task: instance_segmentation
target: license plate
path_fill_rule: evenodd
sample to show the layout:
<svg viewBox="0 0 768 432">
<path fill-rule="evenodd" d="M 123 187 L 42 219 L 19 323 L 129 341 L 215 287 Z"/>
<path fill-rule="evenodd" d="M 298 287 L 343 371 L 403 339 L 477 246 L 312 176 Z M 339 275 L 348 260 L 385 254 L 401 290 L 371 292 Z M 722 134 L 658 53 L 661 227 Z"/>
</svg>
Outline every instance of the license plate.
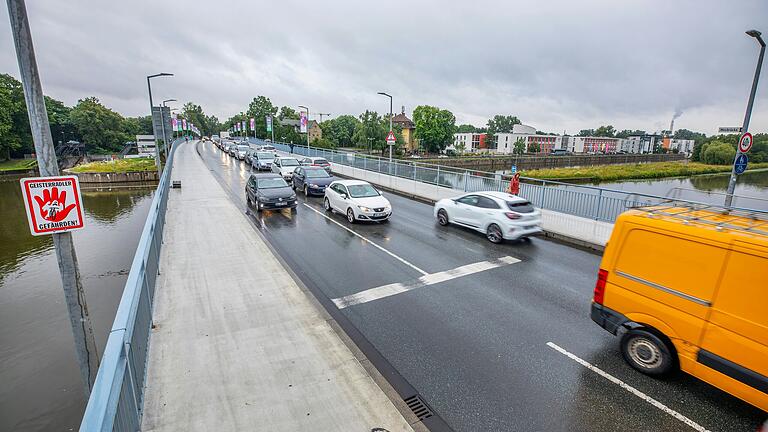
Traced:
<svg viewBox="0 0 768 432">
<path fill-rule="evenodd" d="M 278 206 L 282 206 L 287 205 L 287 202 L 279 202 L 275 204 Z"/>
</svg>

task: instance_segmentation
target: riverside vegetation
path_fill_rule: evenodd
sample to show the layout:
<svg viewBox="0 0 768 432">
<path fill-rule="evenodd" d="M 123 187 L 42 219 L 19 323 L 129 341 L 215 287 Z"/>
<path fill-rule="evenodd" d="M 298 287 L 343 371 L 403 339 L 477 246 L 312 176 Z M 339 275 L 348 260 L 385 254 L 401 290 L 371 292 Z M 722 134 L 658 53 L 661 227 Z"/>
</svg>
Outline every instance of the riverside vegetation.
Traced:
<svg viewBox="0 0 768 432">
<path fill-rule="evenodd" d="M 106 173 L 129 172 L 152 171 L 156 170 L 155 160 L 151 158 L 127 158 L 110 161 L 103 161 L 95 162 L 79 165 L 71 169 L 72 172 L 81 173 Z"/>
<path fill-rule="evenodd" d="M 703 174 L 725 173 L 731 171 L 731 165 L 716 165 L 693 162 L 678 161 L 674 162 L 659 162 L 636 164 L 627 164 L 564 168 L 544 169 L 521 171 L 522 176 L 540 179 L 555 180 L 575 180 L 610 181 L 632 179 L 650 179 L 670 177 L 682 177 Z M 768 169 L 768 162 L 750 164 L 749 169 Z"/>
</svg>

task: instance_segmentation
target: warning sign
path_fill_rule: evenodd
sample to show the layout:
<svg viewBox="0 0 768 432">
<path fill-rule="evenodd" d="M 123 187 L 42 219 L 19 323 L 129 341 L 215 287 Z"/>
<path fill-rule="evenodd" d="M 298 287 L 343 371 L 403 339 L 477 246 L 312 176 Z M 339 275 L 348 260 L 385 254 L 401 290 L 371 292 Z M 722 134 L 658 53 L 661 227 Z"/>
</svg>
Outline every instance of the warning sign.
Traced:
<svg viewBox="0 0 768 432">
<path fill-rule="evenodd" d="M 83 209 L 78 180 L 76 176 L 61 176 L 57 177 L 47 177 L 25 178 L 20 180 L 28 221 L 32 235 L 43 235 L 71 231 L 83 228 Z"/>
<path fill-rule="evenodd" d="M 393 132 L 394 131 L 389 131 L 389 132 L 386 138 L 386 142 L 390 145 L 392 145 L 396 142 L 396 138 Z"/>
</svg>

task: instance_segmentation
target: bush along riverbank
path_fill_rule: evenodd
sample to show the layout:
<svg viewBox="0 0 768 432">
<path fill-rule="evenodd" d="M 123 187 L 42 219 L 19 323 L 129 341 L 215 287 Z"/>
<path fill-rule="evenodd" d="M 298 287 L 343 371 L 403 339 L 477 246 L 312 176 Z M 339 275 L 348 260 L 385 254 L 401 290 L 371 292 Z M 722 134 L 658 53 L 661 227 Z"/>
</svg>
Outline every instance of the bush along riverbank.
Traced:
<svg viewBox="0 0 768 432">
<path fill-rule="evenodd" d="M 34 159 L 11 159 L 4 161 L 0 161 L 0 173 L 21 173 L 31 171 L 36 169 L 37 165 L 37 161 Z"/>
<path fill-rule="evenodd" d="M 112 161 L 94 162 L 80 165 L 64 171 L 68 174 L 72 174 L 77 175 L 80 183 L 122 183 L 145 182 L 156 182 L 159 180 L 154 159 L 150 158 L 133 158 L 129 159 L 121 159 Z"/>
<path fill-rule="evenodd" d="M 636 179 L 652 179 L 670 177 L 683 177 L 702 174 L 727 173 L 733 168 L 729 165 L 711 165 L 695 162 L 659 162 L 653 163 L 610 165 L 565 168 L 545 169 L 521 171 L 521 176 L 547 180 L 573 180 L 596 181 L 610 181 Z M 750 170 L 768 168 L 768 163 L 756 163 L 749 166 Z"/>
</svg>

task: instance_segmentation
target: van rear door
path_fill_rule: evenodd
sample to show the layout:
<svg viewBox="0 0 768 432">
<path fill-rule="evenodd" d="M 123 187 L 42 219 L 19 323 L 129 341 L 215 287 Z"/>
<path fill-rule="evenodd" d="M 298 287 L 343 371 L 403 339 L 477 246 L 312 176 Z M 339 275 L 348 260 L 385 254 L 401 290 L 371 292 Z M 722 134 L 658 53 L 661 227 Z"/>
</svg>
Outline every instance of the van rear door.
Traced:
<svg viewBox="0 0 768 432">
<path fill-rule="evenodd" d="M 768 411 L 768 248 L 743 243 L 734 245 L 729 255 L 723 277 L 716 294 L 697 358 L 698 363 L 715 370 L 719 375 L 703 367 L 696 371 L 706 376 L 707 380 L 718 386 L 759 406 Z M 731 379 L 751 388 L 733 389 L 733 385 L 740 386 Z M 756 397 L 762 400 L 762 405 L 747 398 Z"/>
</svg>

